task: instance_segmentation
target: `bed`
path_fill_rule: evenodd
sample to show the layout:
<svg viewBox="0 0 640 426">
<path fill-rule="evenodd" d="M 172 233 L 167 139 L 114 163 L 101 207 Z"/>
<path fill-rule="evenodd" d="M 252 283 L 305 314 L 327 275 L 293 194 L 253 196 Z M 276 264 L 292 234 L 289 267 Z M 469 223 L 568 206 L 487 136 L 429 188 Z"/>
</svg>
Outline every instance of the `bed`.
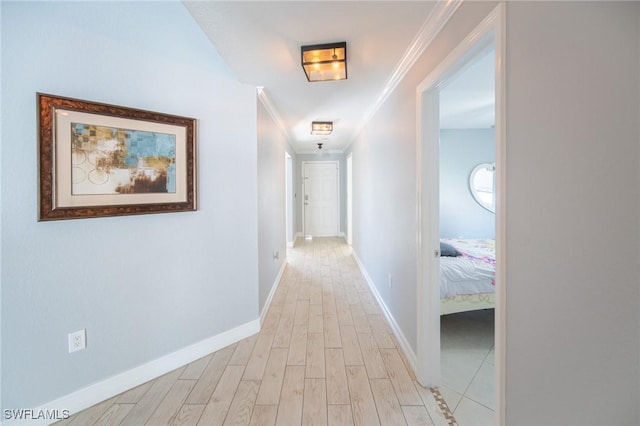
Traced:
<svg viewBox="0 0 640 426">
<path fill-rule="evenodd" d="M 485 239 L 441 239 L 440 271 L 441 315 L 450 314 L 474 310 L 494 308 L 495 297 L 495 240 Z"/>
</svg>

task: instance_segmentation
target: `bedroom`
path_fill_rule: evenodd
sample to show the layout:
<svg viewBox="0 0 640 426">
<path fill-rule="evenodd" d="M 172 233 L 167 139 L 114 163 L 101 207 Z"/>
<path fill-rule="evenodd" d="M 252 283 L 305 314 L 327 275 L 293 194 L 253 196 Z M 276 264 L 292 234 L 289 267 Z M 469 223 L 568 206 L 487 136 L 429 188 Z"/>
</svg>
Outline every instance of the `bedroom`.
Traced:
<svg viewBox="0 0 640 426">
<path fill-rule="evenodd" d="M 440 93 L 440 196 L 439 200 L 441 249 L 440 266 L 441 326 L 441 362 L 442 384 L 440 390 L 446 402 L 460 424 L 465 424 L 465 419 L 485 419 L 492 422 L 494 415 L 494 308 L 495 246 L 495 216 L 494 177 L 495 162 L 494 51 L 490 50 L 478 56 L 466 70 Z"/>
</svg>

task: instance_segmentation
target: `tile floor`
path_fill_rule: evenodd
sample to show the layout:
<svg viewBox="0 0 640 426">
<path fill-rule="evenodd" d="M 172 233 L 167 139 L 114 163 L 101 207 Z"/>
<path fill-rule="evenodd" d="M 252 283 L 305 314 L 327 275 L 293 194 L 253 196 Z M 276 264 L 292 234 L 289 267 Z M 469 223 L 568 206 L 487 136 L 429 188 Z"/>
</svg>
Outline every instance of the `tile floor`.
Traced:
<svg viewBox="0 0 640 426">
<path fill-rule="evenodd" d="M 288 265 L 267 314 L 261 332 L 83 411 L 57 424 L 82 425 L 220 425 L 224 424 L 279 425 L 321 424 L 334 425 L 434 425 L 449 425 L 431 390 L 420 387 L 416 381 L 381 311 L 343 240 L 336 238 L 318 238 L 311 241 L 300 241 L 288 254 Z"/>
<path fill-rule="evenodd" d="M 485 426 L 494 424 L 494 412 L 495 406 L 494 395 L 494 309 L 447 315 L 441 317 L 441 363 L 443 385 L 439 390 L 460 426 L 478 425 Z"/>
</svg>

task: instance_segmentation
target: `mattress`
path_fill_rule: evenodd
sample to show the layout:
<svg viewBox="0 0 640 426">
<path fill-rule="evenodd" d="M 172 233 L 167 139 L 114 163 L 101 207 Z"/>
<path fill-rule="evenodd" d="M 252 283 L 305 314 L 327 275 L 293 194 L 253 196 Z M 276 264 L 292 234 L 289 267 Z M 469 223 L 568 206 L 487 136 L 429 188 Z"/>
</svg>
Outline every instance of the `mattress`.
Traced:
<svg viewBox="0 0 640 426">
<path fill-rule="evenodd" d="M 443 239 L 442 241 L 455 247 L 463 255 L 456 257 L 444 256 L 440 258 L 440 293 L 441 299 L 452 298 L 461 295 L 495 293 L 495 241 L 486 239 Z"/>
</svg>

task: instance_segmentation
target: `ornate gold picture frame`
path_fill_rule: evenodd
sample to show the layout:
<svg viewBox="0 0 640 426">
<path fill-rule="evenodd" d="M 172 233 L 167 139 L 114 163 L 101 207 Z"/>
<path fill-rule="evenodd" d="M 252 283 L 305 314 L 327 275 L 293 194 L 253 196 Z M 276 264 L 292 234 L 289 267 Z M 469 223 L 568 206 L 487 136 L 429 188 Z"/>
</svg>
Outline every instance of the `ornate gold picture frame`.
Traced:
<svg viewBox="0 0 640 426">
<path fill-rule="evenodd" d="M 39 125 L 39 221 L 127 215 L 192 211 L 196 211 L 196 119 L 39 93 L 37 97 Z"/>
</svg>

